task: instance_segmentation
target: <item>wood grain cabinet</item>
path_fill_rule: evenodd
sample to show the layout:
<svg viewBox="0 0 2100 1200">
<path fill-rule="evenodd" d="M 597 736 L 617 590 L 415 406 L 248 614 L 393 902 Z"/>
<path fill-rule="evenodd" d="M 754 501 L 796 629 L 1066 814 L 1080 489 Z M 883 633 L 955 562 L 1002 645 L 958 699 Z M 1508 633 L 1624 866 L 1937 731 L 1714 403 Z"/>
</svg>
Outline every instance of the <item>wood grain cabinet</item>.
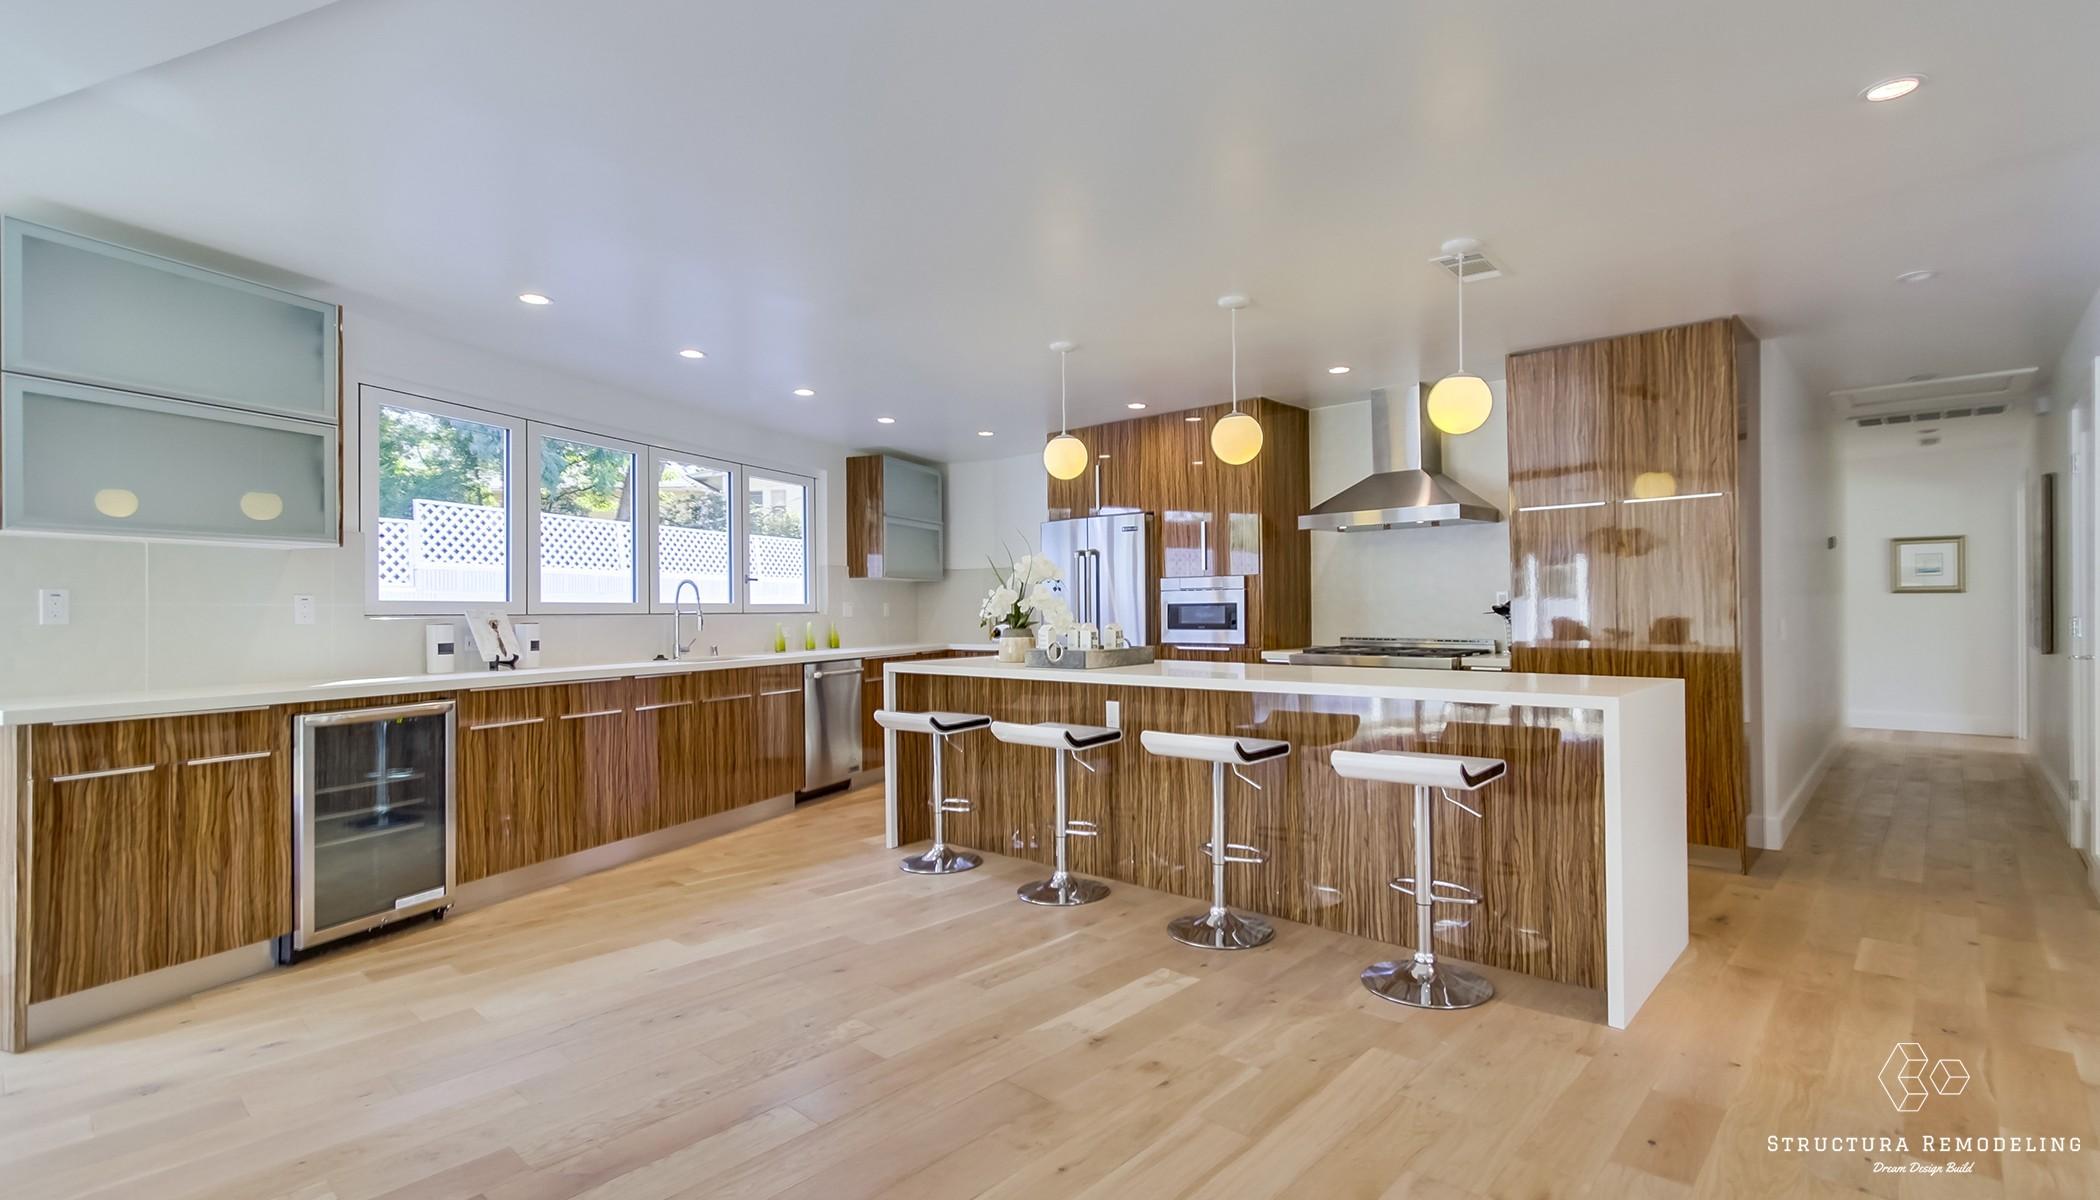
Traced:
<svg viewBox="0 0 2100 1200">
<path fill-rule="evenodd" d="M 1758 343 L 1739 319 L 1724 319 L 1511 355 L 1507 364 L 1513 596 L 1512 667 L 1523 671 L 1686 679 L 1689 836 L 1697 844 L 1745 850 L 1748 804 L 1745 681 L 1757 663 L 1756 624 L 1740 599 L 1756 596 L 1757 546 L 1752 525 L 1757 508 Z"/>
<path fill-rule="evenodd" d="M 44 1000 L 274 937 L 291 930 L 288 734 L 265 710 L 170 719 L 37 727 L 29 740 L 29 1000 Z"/>
<path fill-rule="evenodd" d="M 550 840 L 543 832 L 551 823 L 566 822 L 564 781 L 556 769 L 557 740 L 550 716 L 550 689 L 521 687 L 474 690 L 460 695 L 457 725 L 457 874 L 466 883 L 537 862 L 549 856 Z"/>
<path fill-rule="evenodd" d="M 858 455 L 847 458 L 847 560 L 849 577 L 938 582 L 945 573 L 944 479 L 939 468 L 887 455 Z"/>
<path fill-rule="evenodd" d="M 630 681 L 630 729 L 633 742 L 632 780 L 638 832 L 669 827 L 707 815 L 707 779 L 717 761 L 708 744 L 706 712 L 698 673 L 635 678 Z"/>
<path fill-rule="evenodd" d="M 1297 529 L 1297 518 L 1311 508 L 1308 416 L 1304 409 L 1257 397 L 1241 403 L 1264 427 L 1264 447 L 1254 461 L 1237 467 L 1217 462 L 1209 447 L 1210 429 L 1230 408 L 1220 405 L 1074 429 L 1094 457 L 1091 468 L 1073 481 L 1047 480 L 1047 509 L 1052 520 L 1084 516 L 1099 510 L 1134 509 L 1155 513 L 1151 570 L 1155 578 L 1245 575 L 1248 589 L 1248 650 L 1303 647 L 1310 639 L 1310 534 Z"/>
<path fill-rule="evenodd" d="M 725 812 L 756 800 L 760 769 L 756 742 L 758 704 L 753 670 L 736 669 L 704 673 L 702 708 L 702 732 L 704 788 L 702 816 Z"/>
<path fill-rule="evenodd" d="M 802 666 L 761 667 L 752 672 L 757 704 L 756 720 L 759 767 L 754 787 L 739 803 L 744 805 L 795 791 L 802 786 L 804 775 L 804 752 Z"/>
</svg>

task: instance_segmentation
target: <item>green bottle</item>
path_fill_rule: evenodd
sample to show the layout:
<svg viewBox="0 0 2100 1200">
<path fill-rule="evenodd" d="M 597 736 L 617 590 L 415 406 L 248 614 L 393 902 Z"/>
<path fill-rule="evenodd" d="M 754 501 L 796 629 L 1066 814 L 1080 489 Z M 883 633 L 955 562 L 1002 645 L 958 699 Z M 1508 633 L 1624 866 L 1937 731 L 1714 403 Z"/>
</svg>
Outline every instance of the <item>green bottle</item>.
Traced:
<svg viewBox="0 0 2100 1200">
<path fill-rule="evenodd" d="M 805 650 L 814 651 L 817 647 L 812 621 L 806 621 L 804 633 Z"/>
<path fill-rule="evenodd" d="M 841 641 L 838 629 L 835 622 L 831 622 L 829 626 L 828 641 L 828 648 L 837 649 L 841 647 Z"/>
<path fill-rule="evenodd" d="M 785 632 L 784 623 L 776 623 L 776 634 L 773 648 L 776 653 L 784 653 L 787 648 L 787 641 Z"/>
</svg>

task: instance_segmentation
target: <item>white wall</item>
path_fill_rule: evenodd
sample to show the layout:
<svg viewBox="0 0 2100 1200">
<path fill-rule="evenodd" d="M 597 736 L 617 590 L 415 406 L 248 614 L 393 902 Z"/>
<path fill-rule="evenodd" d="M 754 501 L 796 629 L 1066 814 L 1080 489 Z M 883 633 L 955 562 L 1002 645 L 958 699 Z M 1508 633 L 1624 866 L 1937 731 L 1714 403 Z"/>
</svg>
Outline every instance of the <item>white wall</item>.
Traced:
<svg viewBox="0 0 2100 1200">
<path fill-rule="evenodd" d="M 354 303 L 346 316 L 346 487 L 352 531 L 341 549 L 289 550 L 22 536 L 0 536 L 0 697 L 57 696 L 421 672 L 423 618 L 380 619 L 363 616 L 365 549 L 355 508 L 357 383 L 366 382 L 475 403 L 660 444 L 678 445 L 816 475 L 827 521 L 821 529 L 818 634 L 835 618 L 846 646 L 916 641 L 919 597 L 915 585 L 847 580 L 843 566 L 843 448 L 715 417 L 439 339 L 362 314 Z M 669 617 L 650 615 L 540 617 L 547 665 L 644 660 L 665 649 Z M 770 649 L 775 622 L 785 622 L 797 640 L 807 616 L 711 615 L 705 640 L 732 654 Z M 35 591 L 50 586 L 72 592 L 72 621 L 62 628 L 35 625 Z M 314 595 L 318 621 L 309 627 L 293 624 L 292 596 Z"/>
<path fill-rule="evenodd" d="M 1779 338 L 1761 343 L 1759 415 L 1759 500 L 1760 592 L 1755 606 L 1761 629 L 1761 685 L 1757 701 L 1762 730 L 1749 830 L 1751 844 L 1770 849 L 1781 848 L 1843 739 L 1841 556 L 1826 540 L 1839 532 L 1841 519 L 1837 458 L 1837 429 L 1828 400 L 1806 391 Z"/>
<path fill-rule="evenodd" d="M 1493 638 L 1506 645 L 1510 631 L 1505 621 L 1485 611 L 1510 585 L 1509 533 L 1506 524 L 1346 533 L 1313 533 L 1311 546 L 1313 639 L 1327 643 L 1348 635 Z M 1310 410 L 1311 499 L 1316 504 L 1364 478 L 1372 471 L 1371 412 L 1368 401 Z M 1506 513 L 1509 506 L 1505 385 L 1498 379 L 1490 383 L 1495 406 L 1488 422 L 1471 434 L 1444 438 L 1444 473 Z"/>
<path fill-rule="evenodd" d="M 941 583 L 924 585 L 919 596 L 918 637 L 923 641 L 964 642 L 991 636 L 977 624 L 979 604 L 993 585 L 992 562 L 1007 563 L 1009 553 L 1016 556 L 1039 549 L 1040 527 L 1047 517 L 1047 482 L 1039 453 L 1031 453 L 1007 458 L 949 464 L 946 469 L 946 576 Z"/>
<path fill-rule="evenodd" d="M 2031 418 L 2010 414 L 1949 422 L 1940 426 L 1941 445 L 1923 448 L 1914 426 L 1846 430 L 1842 440 L 1845 706 L 1848 723 L 1856 727 L 2002 736 L 2017 736 L 2024 660 L 2022 525 L 2023 488 L 2030 464 Z M 1967 592 L 1956 594 L 1899 594 L 1890 592 L 1890 538 L 1965 534 Z"/>
<path fill-rule="evenodd" d="M 2056 654 L 2042 655 L 2027 649 L 2030 749 L 2044 781 L 2055 816 L 2071 844 L 2088 848 L 2100 844 L 2100 829 L 2090 802 L 2093 781 L 2080 781 L 2088 796 L 2083 813 L 2074 810 L 2074 781 L 2081 773 L 2073 761 L 2072 724 L 2081 705 L 2075 695 L 2070 621 L 2074 611 L 2074 555 L 2073 409 L 2081 412 L 2090 456 L 2096 356 L 2100 358 L 2100 296 L 2096 296 L 2074 331 L 2053 370 L 2048 413 L 2034 422 L 2033 478 L 2052 471 L 2058 475 L 2056 569 Z M 2100 861 L 2094 861 L 2095 887 L 2100 891 Z"/>
</svg>

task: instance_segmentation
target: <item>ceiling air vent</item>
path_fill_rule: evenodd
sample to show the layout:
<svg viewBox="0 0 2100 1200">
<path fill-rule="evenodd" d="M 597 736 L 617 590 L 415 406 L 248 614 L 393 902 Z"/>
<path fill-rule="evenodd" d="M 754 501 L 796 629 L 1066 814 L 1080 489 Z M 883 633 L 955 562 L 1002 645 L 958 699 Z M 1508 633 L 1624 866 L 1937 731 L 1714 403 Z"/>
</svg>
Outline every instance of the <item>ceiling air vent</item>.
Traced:
<svg viewBox="0 0 2100 1200">
<path fill-rule="evenodd" d="M 1911 415 L 1907 414 L 1893 414 L 1883 418 L 1884 423 L 1890 425 L 1909 423 L 1912 419 Z"/>
<path fill-rule="evenodd" d="M 1979 406 L 1974 410 L 1975 415 L 1997 415 L 2007 411 L 2007 406 L 2002 404 L 1987 405 Z"/>
<path fill-rule="evenodd" d="M 1993 415 L 2009 411 L 2028 397 L 2039 371 L 2035 367 L 2021 368 L 1944 378 L 1915 376 L 1901 382 L 1840 390 L 1830 393 L 1842 419 L 1861 424 L 1868 417 L 1881 417 L 1885 423 L 1899 423 L 1894 419 L 1900 414 L 1912 420 L 1930 420 L 1968 415 Z"/>
<path fill-rule="evenodd" d="M 1499 261 L 1491 258 L 1484 248 L 1462 254 L 1445 254 L 1430 259 L 1431 263 L 1451 274 L 1461 282 L 1467 284 L 1499 278 L 1504 274 L 1504 267 Z"/>
<path fill-rule="evenodd" d="M 1858 420 L 1857 424 L 1862 427 L 1871 427 L 1880 426 L 1884 423 L 1883 418 L 1875 417 L 1871 417 Z"/>
</svg>

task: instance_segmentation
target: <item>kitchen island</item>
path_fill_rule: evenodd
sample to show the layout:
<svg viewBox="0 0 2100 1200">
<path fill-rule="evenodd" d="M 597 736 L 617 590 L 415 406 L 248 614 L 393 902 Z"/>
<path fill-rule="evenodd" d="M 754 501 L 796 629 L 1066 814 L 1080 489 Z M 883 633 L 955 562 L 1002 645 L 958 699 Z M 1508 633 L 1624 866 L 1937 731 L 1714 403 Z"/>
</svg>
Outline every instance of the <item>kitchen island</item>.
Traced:
<svg viewBox="0 0 2100 1200">
<path fill-rule="evenodd" d="M 1262 849 L 1267 863 L 1228 870 L 1228 899 L 1235 907 L 1401 945 L 1413 944 L 1412 900 L 1386 886 L 1412 862 L 1410 790 L 1343 779 L 1330 769 L 1333 750 L 1408 750 L 1504 758 L 1508 775 L 1477 794 L 1482 820 L 1455 813 L 1436 824 L 1436 874 L 1480 892 L 1478 909 L 1439 911 L 1471 919 L 1441 926 L 1435 950 L 1452 957 L 1603 991 L 1608 1024 L 1624 1028 L 1688 943 L 1683 684 L 1681 680 L 1176 661 L 1093 671 L 1022 667 L 975 659 L 890 664 L 882 687 L 888 709 L 974 712 L 1016 722 L 1057 721 L 1120 727 L 1126 739 L 1085 756 L 1095 771 L 1071 771 L 1071 815 L 1097 823 L 1100 835 L 1071 842 L 1075 872 L 1201 899 L 1208 894 L 1209 778 L 1199 765 L 1146 753 L 1136 735 L 1145 730 L 1254 736 L 1291 742 L 1289 758 L 1248 769 L 1261 791 L 1230 781 L 1227 840 Z M 1046 753 L 971 733 L 945 761 L 945 790 L 973 807 L 946 820 L 949 844 L 1046 862 L 1051 861 L 1052 762 Z M 930 823 L 928 738 L 891 733 L 885 756 L 889 843 L 896 846 L 926 839 Z"/>
</svg>

